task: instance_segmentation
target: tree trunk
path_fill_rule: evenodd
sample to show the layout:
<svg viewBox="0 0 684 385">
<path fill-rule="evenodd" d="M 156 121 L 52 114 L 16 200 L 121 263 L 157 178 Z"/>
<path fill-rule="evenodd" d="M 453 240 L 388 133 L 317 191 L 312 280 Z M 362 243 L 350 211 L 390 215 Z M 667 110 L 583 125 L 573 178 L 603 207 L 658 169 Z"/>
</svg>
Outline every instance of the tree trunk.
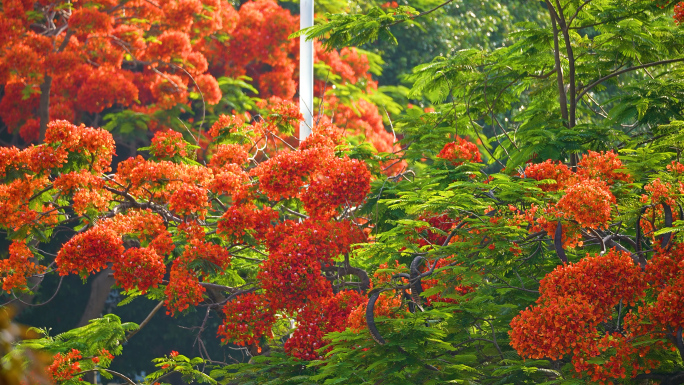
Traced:
<svg viewBox="0 0 684 385">
<path fill-rule="evenodd" d="M 52 77 L 46 74 L 44 78 L 44 82 L 40 86 L 41 96 L 40 94 L 39 109 L 38 113 L 39 115 L 40 127 L 39 142 L 42 143 L 44 142 L 47 125 L 49 122 L 50 94 L 52 81 Z"/>
<path fill-rule="evenodd" d="M 110 276 L 113 270 L 109 269 L 105 269 L 97 275 L 97 276 L 92 282 L 90 296 L 87 304 L 77 327 L 85 326 L 91 320 L 101 316 L 111 289 L 115 282 L 114 278 Z M 83 379 L 92 384 L 97 384 L 97 377 L 95 373 L 87 373 Z"/>
<path fill-rule="evenodd" d="M 114 278 L 110 276 L 112 269 L 106 269 L 99 273 L 92 283 L 90 297 L 80 320 L 77 326 L 79 327 L 87 324 L 89 320 L 96 318 L 101 316 L 105 306 L 105 303 L 115 282 Z"/>
</svg>

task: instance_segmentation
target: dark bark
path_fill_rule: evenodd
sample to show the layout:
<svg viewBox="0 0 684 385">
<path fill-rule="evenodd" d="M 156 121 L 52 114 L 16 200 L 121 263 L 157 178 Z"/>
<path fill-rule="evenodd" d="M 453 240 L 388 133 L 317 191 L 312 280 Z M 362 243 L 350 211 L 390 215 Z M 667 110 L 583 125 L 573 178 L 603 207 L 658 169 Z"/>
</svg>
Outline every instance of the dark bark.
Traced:
<svg viewBox="0 0 684 385">
<path fill-rule="evenodd" d="M 421 261 L 426 259 L 421 256 L 416 256 L 413 260 L 410 266 L 410 276 L 409 283 L 411 290 L 411 298 L 417 305 L 421 305 L 422 303 L 420 295 L 421 295 L 423 291 L 420 274 L 418 267 Z"/>
<path fill-rule="evenodd" d="M 374 315 L 374 308 L 375 304 L 379 297 L 380 292 L 373 292 L 370 297 L 366 309 L 366 314 L 365 314 L 367 326 L 372 337 L 375 342 L 383 346 L 386 342 L 379 332 L 375 324 Z"/>
<path fill-rule="evenodd" d="M 554 236 L 554 244 L 555 250 L 560 260 L 565 264 L 569 261 L 568 260 L 565 251 L 562 246 L 562 225 L 559 219 Z"/>
</svg>

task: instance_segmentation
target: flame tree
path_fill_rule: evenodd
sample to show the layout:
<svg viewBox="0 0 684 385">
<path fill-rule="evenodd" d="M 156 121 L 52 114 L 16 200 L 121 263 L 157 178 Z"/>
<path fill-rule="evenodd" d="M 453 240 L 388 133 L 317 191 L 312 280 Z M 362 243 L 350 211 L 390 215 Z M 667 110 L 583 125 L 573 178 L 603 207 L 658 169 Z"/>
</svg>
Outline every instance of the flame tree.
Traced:
<svg viewBox="0 0 684 385">
<path fill-rule="evenodd" d="M 590 0 L 546 3 L 548 24 L 523 24 L 513 45 L 492 51 L 465 50 L 414 69 L 412 95 L 433 103 L 433 110 L 409 109 L 396 125 L 404 151 L 382 160 L 407 162 L 409 168 L 387 177 L 378 172 L 374 157 L 344 145 L 339 131 L 322 120 L 312 136 L 295 149 L 281 143 L 273 152 L 260 151 L 259 143 L 276 140 L 296 126 L 300 118 L 293 103 L 274 99 L 259 104 L 261 119 L 249 120 L 238 114 L 220 116 L 208 132 L 212 139 L 205 165 L 195 162 L 194 147 L 172 131 L 158 131 L 149 148 L 150 158 L 130 158 L 109 172 L 113 142 L 106 132 L 57 120 L 48 126 L 44 144 L 25 149 L 3 148 L 4 197 L 2 224 L 14 241 L 2 267 L 5 290 L 22 289 L 28 277 L 50 273 L 87 275 L 111 265 L 117 284 L 131 297 L 148 295 L 173 315 L 192 307 L 223 313 L 219 337 L 253 355 L 249 363 L 226 365 L 205 356 L 191 359 L 175 352 L 155 360 L 159 369 L 144 381 L 158 383 L 175 371 L 199 382 L 364 383 L 388 384 L 458 382 L 483 383 L 680 383 L 684 376 L 681 308 L 683 171 L 680 85 L 681 34 L 677 4 L 645 1 Z M 120 342 L 133 337 L 136 327 L 110 315 L 81 328 L 21 345 L 55 352 L 50 372 L 55 380 L 73 383 L 88 370 L 118 377 L 107 365 L 123 351 Z M 380 36 L 392 40 L 391 27 L 439 12 L 441 5 L 420 13 L 408 6 L 374 9 L 367 15 L 328 15 L 329 22 L 308 30 L 331 46 L 361 44 Z M 40 246 L 66 225 L 75 231 L 54 257 L 42 254 Z"/>
</svg>

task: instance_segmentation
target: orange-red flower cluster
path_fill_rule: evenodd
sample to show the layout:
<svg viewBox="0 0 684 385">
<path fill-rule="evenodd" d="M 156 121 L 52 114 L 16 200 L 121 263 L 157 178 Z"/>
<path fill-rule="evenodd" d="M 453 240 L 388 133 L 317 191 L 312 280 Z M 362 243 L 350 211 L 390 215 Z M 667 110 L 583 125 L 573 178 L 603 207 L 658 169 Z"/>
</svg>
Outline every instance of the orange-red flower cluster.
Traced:
<svg viewBox="0 0 684 385">
<path fill-rule="evenodd" d="M 192 271 L 179 260 L 175 260 L 171 268 L 169 282 L 165 292 L 166 297 L 165 304 L 168 314 L 172 315 L 176 312 L 181 312 L 185 310 L 191 305 L 197 305 L 202 301 L 202 297 L 206 289 L 200 283 L 196 274 Z"/>
<path fill-rule="evenodd" d="M 525 175 L 538 181 L 545 180 L 555 180 L 555 184 L 542 184 L 540 186 L 543 191 L 557 191 L 563 189 L 568 180 L 570 180 L 572 173 L 567 166 L 559 162 L 554 162 L 550 160 L 545 161 L 540 163 L 528 165 L 525 171 Z"/>
<path fill-rule="evenodd" d="M 150 149 L 150 153 L 158 159 L 171 158 L 175 156 L 188 156 L 187 146 L 188 144 L 183 138 L 181 133 L 170 130 L 165 131 L 161 130 L 156 132 L 151 142 Z"/>
<path fill-rule="evenodd" d="M 329 167 L 322 166 L 309 178 L 309 186 L 301 195 L 301 199 L 307 211 L 312 217 L 325 218 L 333 215 L 338 207 L 346 204 L 351 206 L 362 203 L 370 190 L 371 173 L 362 161 L 346 158 L 335 158 L 329 163 Z"/>
<path fill-rule="evenodd" d="M 679 2 L 679 3 L 675 5 L 674 10 L 673 18 L 674 18 L 676 23 L 679 24 L 684 20 L 684 2 Z"/>
<path fill-rule="evenodd" d="M 154 248 L 131 248 L 125 251 L 120 260 L 113 264 L 114 277 L 120 287 L 125 290 L 129 290 L 137 287 L 143 294 L 151 287 L 157 287 L 158 283 L 162 280 L 166 270 L 163 260 L 156 252 Z"/>
<path fill-rule="evenodd" d="M 107 263 L 117 261 L 124 252 L 123 242 L 120 236 L 115 232 L 102 226 L 97 226 L 77 235 L 70 240 L 60 249 L 55 260 L 60 275 L 64 276 L 70 273 L 77 273 L 85 276 L 91 273 L 99 271 L 107 267 Z"/>
<path fill-rule="evenodd" d="M 47 367 L 47 371 L 53 380 L 57 382 L 66 381 L 72 379 L 75 375 L 81 371 L 79 360 L 83 358 L 79 350 L 73 349 L 71 351 L 65 354 L 57 353 L 54 357 L 53 363 Z"/>
<path fill-rule="evenodd" d="M 248 293 L 237 297 L 234 301 L 229 302 L 224 308 L 225 319 L 224 323 L 220 326 L 218 332 L 224 342 L 232 342 L 239 346 L 255 344 L 259 344 L 262 337 L 272 337 L 271 327 L 275 321 L 275 310 L 266 302 L 264 297 L 253 293 Z"/>
<path fill-rule="evenodd" d="M 212 126 L 209 131 L 210 136 L 213 138 L 217 138 L 220 136 L 229 134 L 234 132 L 238 132 L 243 128 L 245 124 L 245 120 L 240 116 L 233 115 L 229 116 L 221 114 L 216 122 Z"/>
<path fill-rule="evenodd" d="M 5 94 L 0 103 L 0 116 L 10 131 L 18 130 L 26 142 L 36 141 L 40 131 L 38 116 L 39 87 L 48 84 L 50 96 L 50 114 L 54 118 L 71 120 L 84 114 L 99 114 L 115 105 L 149 113 L 172 108 L 179 103 L 187 103 L 192 88 L 202 93 L 207 104 L 217 104 L 222 96 L 217 80 L 210 74 L 206 56 L 210 49 L 202 40 L 213 34 L 231 33 L 237 22 L 237 13 L 231 4 L 224 0 L 186 0 L 163 2 L 163 7 L 150 2 L 99 1 L 95 7 L 92 2 L 75 2 L 67 9 L 56 8 L 50 21 L 28 20 L 26 15 L 34 11 L 34 4 L 26 1 L 12 1 L 3 7 L 3 40 L 0 44 L 0 84 L 4 86 Z M 147 62 L 142 68 L 137 65 L 141 61 Z"/>
<path fill-rule="evenodd" d="M 481 156 L 479 150 L 476 145 L 461 137 L 457 137 L 456 141 L 448 143 L 444 146 L 437 156 L 438 157 L 449 161 L 456 166 L 463 164 L 465 162 L 471 162 L 475 163 L 482 162 Z"/>
<path fill-rule="evenodd" d="M 53 121 L 48 126 L 44 144 L 20 150 L 14 148 L 0 150 L 0 173 L 4 177 L 9 176 L 0 187 L 0 226 L 8 229 L 31 228 L 41 225 L 54 224 L 58 219 L 58 214 L 50 204 L 36 204 L 36 198 L 43 198 L 52 181 L 60 192 L 74 202 L 73 207 L 77 214 L 82 214 L 91 209 L 98 211 L 104 210 L 111 200 L 111 194 L 104 190 L 104 185 L 98 174 L 109 171 L 114 149 L 114 141 L 111 134 L 104 130 L 74 125 L 65 121 Z M 69 173 L 59 174 L 67 163 L 78 170 Z M 53 175 L 59 176 L 51 181 Z"/>
<path fill-rule="evenodd" d="M 449 232 L 458 225 L 459 221 L 451 218 L 446 214 L 424 213 L 418 216 L 418 220 L 426 221 L 430 226 L 428 227 L 421 227 L 414 230 L 419 234 L 415 242 L 422 247 L 429 245 L 442 246 L 446 240 Z"/>
<path fill-rule="evenodd" d="M 215 149 L 213 154 L 209 163 L 209 167 L 217 171 L 222 169 L 229 164 L 233 164 L 241 166 L 247 163 L 249 156 L 244 146 L 236 144 L 219 144 Z"/>
<path fill-rule="evenodd" d="M 169 208 L 180 215 L 197 215 L 203 219 L 207 212 L 208 203 L 207 190 L 202 187 L 187 183 L 180 186 L 169 198 Z"/>
<path fill-rule="evenodd" d="M 604 182 L 593 179 L 588 179 L 571 185 L 566 188 L 565 194 L 558 202 L 556 207 L 565 218 L 575 220 L 581 227 L 593 228 L 604 227 L 610 222 L 612 204 L 617 203 L 614 197 Z"/>
<path fill-rule="evenodd" d="M 347 326 L 347 320 L 351 311 L 368 300 L 363 295 L 355 291 L 341 291 L 333 296 L 325 297 L 318 301 L 308 303 L 299 313 L 297 328 L 291 337 L 286 342 L 284 347 L 286 352 L 295 357 L 305 360 L 322 359 L 322 354 L 316 351 L 326 345 L 325 335 L 331 332 L 344 330 Z"/>
<path fill-rule="evenodd" d="M 26 278 L 36 274 L 44 273 L 45 269 L 44 266 L 37 265 L 34 260 L 34 255 L 24 241 L 13 241 L 9 248 L 9 258 L 0 261 L 0 277 L 2 277 L 2 286 L 5 291 L 10 291 L 16 288 L 21 288 L 25 287 L 27 283 Z"/>
<path fill-rule="evenodd" d="M 611 185 L 617 181 L 627 182 L 631 182 L 631 176 L 625 172 L 621 171 L 623 165 L 617 154 L 613 151 L 605 152 L 596 152 L 589 150 L 578 163 L 578 169 L 577 174 L 580 178 L 593 179 L 597 179 L 603 181 L 609 185 Z"/>
<path fill-rule="evenodd" d="M 346 321 L 346 315 L 358 301 L 359 294 L 343 292 L 333 296 L 330 283 L 322 274 L 322 268 L 333 263 L 333 258 L 350 251 L 350 245 L 364 240 L 364 234 L 349 222 L 316 221 L 309 219 L 299 223 L 287 221 L 271 229 L 266 236 L 269 257 L 262 263 L 257 277 L 262 293 L 245 295 L 228 304 L 225 311 L 227 318 L 220 332 L 225 340 L 245 344 L 257 343 L 262 336 L 269 335 L 275 312 L 283 311 L 290 314 L 297 314 L 296 318 L 302 330 L 295 333 L 296 337 L 285 348 L 298 358 L 311 359 L 318 356 L 314 354 L 314 350 L 322 346 L 322 337 L 327 331 L 340 330 Z M 337 321 L 326 326 L 317 321 L 320 312 L 325 312 L 331 316 L 335 316 Z M 325 317 L 326 322 L 330 322 L 330 317 Z"/>
<path fill-rule="evenodd" d="M 262 209 L 257 209 L 252 205 L 234 205 L 227 209 L 218 224 L 217 232 L 230 241 L 238 242 L 242 241 L 243 237 L 248 233 L 258 240 L 261 240 L 269 230 L 273 221 L 278 218 L 278 213 L 269 207 L 265 207 Z"/>
<path fill-rule="evenodd" d="M 611 378 L 623 378 L 627 374 L 635 376 L 639 369 L 650 369 L 653 364 L 640 359 L 651 347 L 644 345 L 633 344 L 643 332 L 637 322 L 625 320 L 624 334 L 600 332 L 598 326 L 612 317 L 614 307 L 620 303 L 627 306 L 642 300 L 649 286 L 646 273 L 634 262 L 629 254 L 612 249 L 604 255 L 588 256 L 577 263 L 558 267 L 541 281 L 538 305 L 527 308 L 511 321 L 511 344 L 523 357 L 559 359 L 568 354 L 573 355 L 573 364 L 576 371 L 590 376 L 593 381 L 604 381 Z M 609 358 L 602 364 L 592 362 L 592 358 L 610 353 Z M 660 304 L 659 312 L 673 304 Z"/>
<path fill-rule="evenodd" d="M 139 241 L 142 247 L 152 247 L 158 255 L 163 256 L 170 254 L 175 247 L 163 219 L 160 215 L 154 213 L 149 209 L 146 210 L 131 210 L 124 214 L 119 214 L 109 219 L 103 221 L 102 225 L 114 231 L 120 236 Z"/>
<path fill-rule="evenodd" d="M 406 315 L 406 310 L 401 310 L 402 305 L 402 301 L 400 297 L 394 296 L 389 292 L 384 292 L 379 297 L 375 304 L 373 313 L 375 318 L 383 317 L 390 318 L 402 318 Z M 368 298 L 364 298 L 363 302 L 354 308 L 349 315 L 347 322 L 347 326 L 353 331 L 359 332 L 363 330 L 367 330 L 366 315 L 366 310 L 368 302 Z"/>
<path fill-rule="evenodd" d="M 265 127 L 269 132 L 278 133 L 293 133 L 295 129 L 303 118 L 298 105 L 290 101 L 284 100 L 277 97 L 271 97 L 268 101 L 264 100 L 260 101 L 259 107 L 265 109 L 264 115 L 266 118 L 267 123 Z"/>
<path fill-rule="evenodd" d="M 649 260 L 646 268 L 647 278 L 650 284 L 657 289 L 656 301 L 652 304 L 644 309 L 644 313 L 652 320 L 665 327 L 669 326 L 673 328 L 684 327 L 684 314 L 680 311 L 681 307 L 684 302 L 684 264 L 684 244 L 679 243 L 668 250 L 657 249 L 657 253 Z"/>
<path fill-rule="evenodd" d="M 197 238 L 190 238 L 185 248 L 181 257 L 175 260 L 172 265 L 170 274 L 169 283 L 165 291 L 167 298 L 165 304 L 167 308 L 167 314 L 173 314 L 176 312 L 182 312 L 190 306 L 199 304 L 202 300 L 203 295 L 206 290 L 200 283 L 200 277 L 208 275 L 208 271 L 197 270 L 197 262 L 200 261 L 214 265 L 219 272 L 225 271 L 230 264 L 231 257 L 226 248 Z"/>
<path fill-rule="evenodd" d="M 270 199 L 276 200 L 297 197 L 311 174 L 320 168 L 321 163 L 326 164 L 328 159 L 333 156 L 331 151 L 311 149 L 309 150 L 288 152 L 280 154 L 275 157 L 261 163 L 250 172 L 259 179 L 260 190 L 264 191 Z"/>
<path fill-rule="evenodd" d="M 227 164 L 220 168 L 214 168 L 214 179 L 209 183 L 208 188 L 211 191 L 217 194 L 225 194 L 231 197 L 234 204 L 241 204 L 250 197 L 250 187 L 251 187 L 249 175 L 239 166 L 235 164 Z"/>
<path fill-rule="evenodd" d="M 75 126 L 65 121 L 52 121 L 46 134 L 46 144 L 21 151 L 9 150 L 0 152 L 0 165 L 3 173 L 14 178 L 0 186 L 0 198 L 6 201 L 19 198 L 17 203 L 0 206 L 0 214 L 8 213 L 3 219 L 15 226 L 51 224 L 73 214 L 51 206 L 66 199 L 86 227 L 63 245 L 54 262 L 60 275 L 75 273 L 85 276 L 110 267 L 118 286 L 126 290 L 138 289 L 144 293 L 162 284 L 169 269 L 165 304 L 170 315 L 202 302 L 208 275 L 220 274 L 229 268 L 231 257 L 226 247 L 216 244 L 227 240 L 234 244 L 265 245 L 269 253 L 257 275 L 260 303 L 271 311 L 295 315 L 307 307 L 322 306 L 339 320 L 337 330 L 346 322 L 346 314 L 354 306 L 345 304 L 352 296 L 334 298 L 331 284 L 322 271 L 350 251 L 350 245 L 365 241 L 365 234 L 353 222 L 333 220 L 342 206 L 353 207 L 361 204 L 370 188 L 370 172 L 363 162 L 336 154 L 334 147 L 343 143 L 341 133 L 329 124 L 318 124 L 316 133 L 299 149 L 275 151 L 249 174 L 246 147 L 235 143 L 249 142 L 254 135 L 273 135 L 258 128 L 294 125 L 299 117 L 292 104 L 282 102 L 270 107 L 274 120 L 227 128 L 230 135 L 222 136 L 230 122 L 221 122 L 215 127 L 219 146 L 208 166 L 180 160 L 176 157 L 187 155 L 189 147 L 180 134 L 172 131 L 158 131 L 151 146 L 152 158 L 147 160 L 139 156 L 120 162 L 115 175 L 102 175 L 109 167 L 114 151 L 111 135 L 104 131 Z M 13 253 L 6 263 L 7 287 L 25 284 L 25 278 L 37 271 L 20 271 L 9 265 L 30 258 L 30 253 Z M 282 198 L 298 199 L 288 203 L 306 209 L 305 221 L 282 220 L 276 208 Z M 296 349 L 312 354 L 313 345 L 300 345 Z M 42 205 L 30 203 L 36 196 L 51 204 Z M 226 331 L 226 338 L 243 335 Z M 285 206 L 286 216 L 297 214 Z M 254 162 L 267 156 L 257 153 Z M 263 327 L 271 327 L 267 317 Z M 25 262 L 21 268 L 34 267 Z"/>
<path fill-rule="evenodd" d="M 607 227 L 612 217 L 613 209 L 616 199 L 611 190 L 616 181 L 631 182 L 631 176 L 622 171 L 623 164 L 614 152 L 597 152 L 589 151 L 578 164 L 577 172 L 573 173 L 566 165 L 548 160 L 541 163 L 528 165 L 525 171 L 525 176 L 539 181 L 552 179 L 556 182 L 540 184 L 541 189 L 546 192 L 559 192 L 560 198 L 557 202 L 551 201 L 545 206 L 532 205 L 522 214 L 516 214 L 516 224 L 526 221 L 531 224 L 529 232 L 545 231 L 553 238 L 560 220 L 562 228 L 562 245 L 568 247 L 582 246 L 581 235 L 582 228 L 598 229 Z"/>
<path fill-rule="evenodd" d="M 104 181 L 97 176 L 86 170 L 80 170 L 62 174 L 54 180 L 53 186 L 57 189 L 61 190 L 63 194 L 71 195 L 73 202 L 74 211 L 78 214 L 85 214 L 90 208 L 100 212 L 107 208 L 112 199 L 112 193 L 104 189 Z"/>
<path fill-rule="evenodd" d="M 339 159 L 333 155 L 332 148 L 316 146 L 301 150 L 281 154 L 262 163 L 252 170 L 251 174 L 259 178 L 259 189 L 265 192 L 270 199 L 284 199 L 295 197 L 301 199 L 307 211 L 312 217 L 321 218 L 327 218 L 334 214 L 337 208 L 343 205 L 351 206 L 360 204 L 370 190 L 371 173 L 363 162 L 345 157 Z"/>
</svg>

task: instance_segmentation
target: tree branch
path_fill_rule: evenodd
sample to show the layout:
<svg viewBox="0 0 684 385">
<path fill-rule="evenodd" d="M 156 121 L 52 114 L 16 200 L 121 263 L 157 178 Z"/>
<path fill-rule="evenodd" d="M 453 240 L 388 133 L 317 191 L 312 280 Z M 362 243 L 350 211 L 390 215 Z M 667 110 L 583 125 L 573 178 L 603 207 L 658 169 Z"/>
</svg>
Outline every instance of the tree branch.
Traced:
<svg viewBox="0 0 684 385">
<path fill-rule="evenodd" d="M 567 97 L 564 87 L 563 75 L 560 58 L 560 54 L 558 30 L 556 19 L 555 11 L 552 4 L 547 0 L 546 2 L 551 18 L 553 31 L 554 45 L 554 55 L 555 67 L 557 78 L 557 84 L 559 95 L 559 101 L 562 117 L 564 121 L 568 122 Z"/>
<path fill-rule="evenodd" d="M 454 1 L 455 0 L 449 0 L 434 8 L 427 11 L 422 12 L 410 18 L 409 17 L 410 20 L 427 15 L 445 6 Z M 401 23 L 407 20 L 408 19 L 403 20 L 397 21 L 388 25 L 387 27 L 390 27 Z"/>
<path fill-rule="evenodd" d="M 132 331 L 126 336 L 126 340 L 128 340 L 140 331 L 143 327 L 147 325 L 155 314 L 160 310 L 164 303 L 164 301 L 160 301 L 142 322 L 139 326 L 138 329 Z"/>
<path fill-rule="evenodd" d="M 587 92 L 596 86 L 609 79 L 618 76 L 622 74 L 640 69 L 661 65 L 673 63 L 680 62 L 684 61 L 684 58 L 679 58 L 677 59 L 671 59 L 648 63 L 641 65 L 627 68 L 623 70 L 614 72 L 599 79 L 591 83 L 587 86 L 578 94 L 576 98 L 576 102 L 580 100 Z"/>
<path fill-rule="evenodd" d="M 117 372 L 110 369 L 100 368 L 98 369 L 93 369 L 81 372 L 76 375 L 77 376 L 82 374 L 93 373 L 100 371 L 104 371 L 114 375 L 122 379 L 127 383 L 131 385 L 138 385 L 126 376 L 118 372 Z"/>
<path fill-rule="evenodd" d="M 569 18 L 567 24 L 568 28 L 568 30 L 570 26 L 576 18 L 581 10 L 587 5 L 593 1 L 594 0 L 587 0 L 581 4 L 577 9 L 573 15 Z"/>
</svg>

